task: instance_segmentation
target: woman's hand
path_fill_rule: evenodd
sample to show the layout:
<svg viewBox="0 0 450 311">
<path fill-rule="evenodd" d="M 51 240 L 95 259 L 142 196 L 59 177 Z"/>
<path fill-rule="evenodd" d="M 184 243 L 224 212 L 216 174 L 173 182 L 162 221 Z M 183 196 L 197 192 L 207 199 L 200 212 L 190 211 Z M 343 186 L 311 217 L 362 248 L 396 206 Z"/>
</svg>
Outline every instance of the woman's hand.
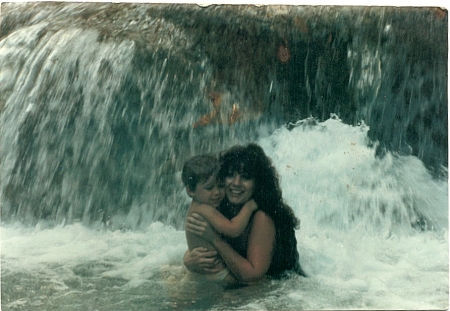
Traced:
<svg viewBox="0 0 450 311">
<path fill-rule="evenodd" d="M 212 242 L 214 239 L 219 237 L 217 233 L 216 232 L 202 216 L 196 213 L 192 213 L 187 219 L 186 226 L 186 231 L 187 231 L 194 234 L 199 236 L 208 241 Z"/>
<path fill-rule="evenodd" d="M 185 265 L 189 271 L 201 274 L 207 274 L 216 273 L 221 270 L 216 267 L 220 262 L 217 251 L 214 250 L 210 251 L 208 249 L 201 247 L 195 248 L 191 251 L 187 251 L 184 256 L 183 261 Z"/>
</svg>

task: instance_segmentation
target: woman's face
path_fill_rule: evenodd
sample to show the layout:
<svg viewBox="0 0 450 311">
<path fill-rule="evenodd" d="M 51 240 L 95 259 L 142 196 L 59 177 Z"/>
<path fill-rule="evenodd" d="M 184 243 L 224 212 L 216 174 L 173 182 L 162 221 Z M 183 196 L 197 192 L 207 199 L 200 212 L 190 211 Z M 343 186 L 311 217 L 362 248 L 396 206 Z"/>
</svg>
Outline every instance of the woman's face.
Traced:
<svg viewBox="0 0 450 311">
<path fill-rule="evenodd" d="M 231 204 L 241 205 L 245 203 L 251 199 L 254 191 L 255 185 L 254 179 L 250 178 L 245 174 L 239 174 L 237 171 L 228 175 L 225 179 L 225 185 L 226 195 Z"/>
</svg>

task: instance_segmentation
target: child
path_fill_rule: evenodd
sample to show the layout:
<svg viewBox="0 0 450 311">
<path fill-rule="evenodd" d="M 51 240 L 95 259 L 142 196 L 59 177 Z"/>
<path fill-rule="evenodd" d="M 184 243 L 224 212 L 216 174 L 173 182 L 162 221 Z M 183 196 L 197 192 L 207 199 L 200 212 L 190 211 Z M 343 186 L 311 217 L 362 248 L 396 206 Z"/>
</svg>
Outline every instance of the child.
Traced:
<svg viewBox="0 0 450 311">
<path fill-rule="evenodd" d="M 216 179 L 216 175 L 220 167 L 219 161 L 214 157 L 210 155 L 199 155 L 191 158 L 184 164 L 182 172 L 182 180 L 186 188 L 186 192 L 193 199 L 187 213 L 187 217 L 194 213 L 201 215 L 217 232 L 232 237 L 236 237 L 242 234 L 246 227 L 252 214 L 257 208 L 256 204 L 252 199 L 244 205 L 238 215 L 230 220 L 224 216 L 216 209 L 226 194 L 224 188 Z M 206 275 L 207 279 L 221 283 L 228 284 L 236 283 L 236 281 L 222 262 L 218 268 L 222 270 L 218 273 Z M 210 250 L 214 249 L 213 245 L 199 236 L 186 232 L 186 237 L 189 250 L 199 247 L 204 247 Z"/>
</svg>

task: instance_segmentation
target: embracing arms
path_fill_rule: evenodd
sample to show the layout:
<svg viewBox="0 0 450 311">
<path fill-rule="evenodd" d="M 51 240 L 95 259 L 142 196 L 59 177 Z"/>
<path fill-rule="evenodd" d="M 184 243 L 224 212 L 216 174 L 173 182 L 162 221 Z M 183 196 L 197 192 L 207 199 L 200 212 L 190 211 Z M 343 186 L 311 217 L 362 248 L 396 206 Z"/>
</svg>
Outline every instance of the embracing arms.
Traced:
<svg viewBox="0 0 450 311">
<path fill-rule="evenodd" d="M 221 268 L 217 268 L 219 263 L 221 262 L 220 257 L 218 257 L 217 251 L 213 250 L 209 250 L 203 247 L 199 247 L 191 250 L 187 250 L 183 258 L 183 262 L 189 271 L 196 273 L 203 274 L 211 274 L 216 273 L 222 270 Z"/>
<path fill-rule="evenodd" d="M 245 283 L 259 280 L 263 278 L 267 272 L 270 266 L 275 243 L 275 227 L 273 221 L 268 215 L 261 211 L 257 211 L 254 216 L 251 226 L 248 241 L 247 254 L 246 258 L 241 256 L 216 233 L 197 215 L 193 215 L 187 224 L 186 229 L 195 234 L 199 235 L 208 240 L 213 244 L 228 268 L 238 281 Z M 186 253 L 184 260 L 186 266 L 192 271 L 194 265 L 192 264 L 194 260 L 189 260 L 191 253 Z"/>
<path fill-rule="evenodd" d="M 257 204 L 252 199 L 244 205 L 239 213 L 235 217 L 230 220 L 224 216 L 217 210 L 211 207 L 205 208 L 201 205 L 199 205 L 193 208 L 192 212 L 200 215 L 219 233 L 223 234 L 227 236 L 234 237 L 241 235 L 247 226 L 250 218 L 253 213 L 257 208 Z"/>
</svg>

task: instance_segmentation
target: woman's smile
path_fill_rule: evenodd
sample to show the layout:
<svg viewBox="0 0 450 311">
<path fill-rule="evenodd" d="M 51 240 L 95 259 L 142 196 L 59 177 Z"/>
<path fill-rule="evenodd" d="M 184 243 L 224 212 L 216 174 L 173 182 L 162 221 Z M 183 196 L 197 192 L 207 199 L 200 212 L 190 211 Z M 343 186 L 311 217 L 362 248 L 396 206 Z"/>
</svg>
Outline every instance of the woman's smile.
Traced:
<svg viewBox="0 0 450 311">
<path fill-rule="evenodd" d="M 255 180 L 243 177 L 241 174 L 235 173 L 233 175 L 226 177 L 225 181 L 226 191 L 227 196 L 229 200 L 232 204 L 243 204 L 250 200 L 253 194 L 254 188 L 254 181 Z"/>
</svg>

